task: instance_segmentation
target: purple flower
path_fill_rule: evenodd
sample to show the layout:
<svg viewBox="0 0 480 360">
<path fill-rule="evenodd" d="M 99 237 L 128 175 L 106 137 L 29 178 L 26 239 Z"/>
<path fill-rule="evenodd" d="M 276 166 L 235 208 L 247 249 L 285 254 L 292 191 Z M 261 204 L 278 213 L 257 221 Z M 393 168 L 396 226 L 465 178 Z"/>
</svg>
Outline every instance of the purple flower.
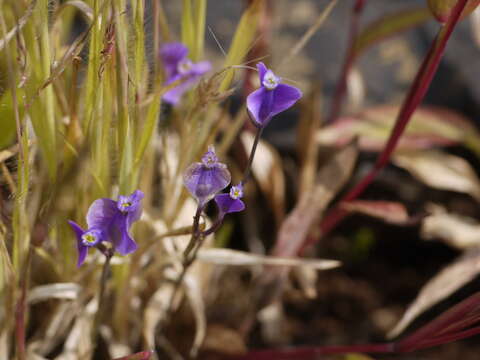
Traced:
<svg viewBox="0 0 480 360">
<path fill-rule="evenodd" d="M 219 217 L 223 218 L 226 214 L 231 213 L 243 211 L 245 208 L 245 204 L 241 199 L 243 196 L 243 187 L 242 183 L 235 186 L 232 186 L 229 193 L 219 194 L 215 196 L 215 201 L 219 210 Z"/>
<path fill-rule="evenodd" d="M 281 78 L 278 77 L 261 62 L 257 64 L 261 86 L 260 88 L 250 94 L 247 98 L 247 109 L 255 125 L 260 128 L 264 128 L 274 116 L 284 111 L 292 106 L 301 98 L 302 94 L 300 90 L 296 87 L 281 83 Z"/>
<path fill-rule="evenodd" d="M 194 163 L 187 168 L 183 176 L 183 182 L 185 186 L 194 198 L 202 205 L 203 205 L 213 198 L 216 194 L 225 188 L 230 183 L 231 177 L 226 165 L 218 161 L 213 146 L 209 146 L 208 151 L 203 156 L 201 162 Z"/>
<path fill-rule="evenodd" d="M 104 241 L 110 242 L 116 251 L 122 255 L 126 255 L 136 250 L 137 246 L 135 242 L 129 233 L 131 225 L 140 218 L 142 210 L 141 201 L 145 195 L 139 189 L 128 196 L 119 196 L 118 202 L 108 198 L 97 199 L 93 202 L 88 211 L 86 217 L 88 229 L 84 230 L 77 224 L 73 221 L 69 221 L 77 237 L 77 247 L 79 255 L 78 259 L 77 266 L 82 266 L 90 247 L 97 247 Z"/>
<path fill-rule="evenodd" d="M 182 95 L 185 92 L 195 84 L 199 78 L 211 69 L 211 64 L 207 61 L 202 61 L 194 64 L 187 56 L 188 54 L 188 48 L 181 43 L 167 43 L 162 46 L 160 50 L 160 55 L 162 59 L 166 75 L 166 81 L 165 85 L 169 85 L 178 80 L 183 80 L 179 85 L 168 91 L 162 97 L 164 101 L 174 105 L 178 104 Z"/>
</svg>

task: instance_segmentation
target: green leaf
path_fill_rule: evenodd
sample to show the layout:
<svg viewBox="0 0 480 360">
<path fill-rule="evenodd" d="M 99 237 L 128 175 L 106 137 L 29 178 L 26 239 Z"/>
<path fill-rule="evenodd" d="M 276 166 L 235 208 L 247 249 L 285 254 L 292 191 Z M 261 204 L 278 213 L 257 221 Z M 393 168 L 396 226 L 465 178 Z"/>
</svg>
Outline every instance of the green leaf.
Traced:
<svg viewBox="0 0 480 360">
<path fill-rule="evenodd" d="M 442 23 L 445 23 L 448 19 L 452 11 L 456 4 L 457 4 L 458 0 L 428 0 L 428 5 L 430 10 L 437 20 Z M 471 14 L 480 3 L 480 0 L 469 0 L 461 16 L 463 18 Z"/>
<path fill-rule="evenodd" d="M 182 43 L 190 49 L 194 49 L 195 29 L 194 22 L 192 14 L 192 0 L 183 0 L 181 27 Z"/>
<path fill-rule="evenodd" d="M 3 149 L 8 146 L 12 144 L 15 136 L 15 119 L 12 100 L 11 92 L 10 91 L 0 97 L 0 149 Z"/>
<path fill-rule="evenodd" d="M 257 29 L 259 17 L 264 3 L 262 0 L 255 0 L 250 5 L 246 11 L 244 12 L 238 25 L 236 31 L 225 61 L 225 67 L 227 68 L 231 66 L 240 64 L 243 59 L 247 54 L 254 39 Z M 222 92 L 228 89 L 233 78 L 234 73 L 234 69 L 229 69 L 226 74 L 225 78 L 220 85 L 219 91 Z"/>
</svg>

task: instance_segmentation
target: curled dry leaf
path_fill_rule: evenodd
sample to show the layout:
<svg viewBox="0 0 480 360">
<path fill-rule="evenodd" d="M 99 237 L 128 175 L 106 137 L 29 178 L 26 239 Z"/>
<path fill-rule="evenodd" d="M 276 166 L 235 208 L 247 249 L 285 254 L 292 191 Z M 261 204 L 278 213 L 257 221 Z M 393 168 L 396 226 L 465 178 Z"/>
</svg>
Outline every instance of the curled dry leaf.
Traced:
<svg viewBox="0 0 480 360">
<path fill-rule="evenodd" d="M 209 249 L 201 249 L 198 254 L 198 259 L 202 261 L 219 265 L 242 266 L 250 266 L 261 265 L 278 266 L 301 267 L 311 268 L 317 270 L 326 270 L 335 268 L 340 266 L 340 262 L 335 260 L 313 259 L 308 259 L 289 257 L 285 257 L 263 256 L 235 250 L 219 248 L 211 248 Z"/>
<path fill-rule="evenodd" d="M 408 127 L 399 142 L 397 150 L 407 150 L 426 149 L 438 146 L 448 146 L 463 143 L 470 144 L 472 137 L 478 136 L 478 132 L 466 118 L 455 112 L 438 107 L 421 107 L 414 113 Z M 399 110 L 399 106 L 389 105 L 383 105 L 370 108 L 353 117 L 345 117 L 328 126 L 321 129 L 317 134 L 317 140 L 321 145 L 332 146 L 341 146 L 349 142 L 354 138 L 358 138 L 358 143 L 361 150 L 378 152 L 382 150 L 387 139 L 390 134 Z"/>
<path fill-rule="evenodd" d="M 480 246 L 480 225 L 476 220 L 455 214 L 449 213 L 442 207 L 437 205 L 431 205 L 427 207 L 430 215 L 425 218 L 422 223 L 421 232 L 422 237 L 426 239 L 440 239 L 449 245 L 462 250 L 477 246 Z"/>
<path fill-rule="evenodd" d="M 54 283 L 52 284 L 44 285 L 35 287 L 31 290 L 29 292 L 27 301 L 31 304 L 51 299 L 57 299 L 76 300 L 82 288 L 77 284 L 73 283 Z"/>
<path fill-rule="evenodd" d="M 427 185 L 437 189 L 454 191 L 468 194 L 480 201 L 480 181 L 475 172 L 468 162 L 461 158 L 438 150 L 429 150 L 420 152 L 404 152 L 395 154 L 392 160 L 394 164 L 407 170 L 415 177 Z"/>
<path fill-rule="evenodd" d="M 468 251 L 454 262 L 446 267 L 426 284 L 422 289 L 414 301 L 410 305 L 400 321 L 387 335 L 391 338 L 397 336 L 419 315 L 431 307 L 447 297 L 477 276 L 480 271 L 480 247 L 475 247 Z"/>
<path fill-rule="evenodd" d="M 354 200 L 356 201 L 347 202 L 341 205 L 344 209 L 350 212 L 358 213 L 370 216 L 392 224 L 402 225 L 410 223 L 411 221 L 404 205 L 397 202 L 381 201 Z"/>
<path fill-rule="evenodd" d="M 285 181 L 282 166 L 282 161 L 277 151 L 269 144 L 265 140 L 260 140 L 252 166 L 252 172 L 256 179 L 262 191 L 266 196 L 274 213 L 278 223 L 283 219 L 285 211 Z M 244 131 L 241 135 L 241 139 L 245 149 L 248 153 L 252 147 L 254 141 L 254 137 L 250 132 Z"/>
</svg>

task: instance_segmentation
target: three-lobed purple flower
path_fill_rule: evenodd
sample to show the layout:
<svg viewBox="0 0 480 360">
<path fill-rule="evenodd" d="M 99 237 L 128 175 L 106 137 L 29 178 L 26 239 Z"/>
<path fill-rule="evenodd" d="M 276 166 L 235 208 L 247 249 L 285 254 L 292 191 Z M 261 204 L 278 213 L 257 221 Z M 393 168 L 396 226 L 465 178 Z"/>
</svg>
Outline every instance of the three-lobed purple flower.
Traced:
<svg viewBox="0 0 480 360">
<path fill-rule="evenodd" d="M 174 105 L 178 104 L 183 94 L 195 84 L 199 80 L 201 76 L 211 70 L 210 62 L 206 61 L 202 61 L 194 64 L 188 57 L 188 48 L 181 43 L 165 43 L 160 50 L 160 56 L 164 66 L 166 77 L 166 81 L 165 85 L 169 85 L 180 80 L 181 83 L 168 91 L 163 95 L 162 99 L 166 102 Z"/>
<path fill-rule="evenodd" d="M 282 83 L 281 78 L 277 76 L 261 62 L 257 64 L 261 87 L 250 94 L 247 98 L 247 109 L 253 122 L 257 127 L 261 128 L 265 127 L 274 116 L 286 110 L 295 104 L 302 96 L 301 91 L 296 87 Z"/>
<path fill-rule="evenodd" d="M 121 195 L 117 201 L 107 198 L 103 198 L 95 200 L 90 207 L 86 215 L 87 225 L 87 230 L 82 229 L 78 224 L 73 221 L 68 221 L 76 235 L 77 241 L 78 259 L 77 266 L 81 266 L 85 260 L 89 248 L 98 246 L 105 241 L 111 243 L 114 249 L 122 255 L 126 255 L 136 250 L 137 245 L 129 233 L 132 224 L 140 218 L 142 211 L 142 206 L 141 201 L 145 195 L 139 190 L 137 190 L 128 196 Z"/>
<path fill-rule="evenodd" d="M 183 176 L 183 181 L 184 185 L 193 197 L 203 206 L 215 196 L 219 192 L 229 185 L 231 177 L 226 165 L 218 161 L 214 148 L 210 146 L 207 151 L 202 157 L 201 162 L 194 163 L 187 168 Z"/>
</svg>

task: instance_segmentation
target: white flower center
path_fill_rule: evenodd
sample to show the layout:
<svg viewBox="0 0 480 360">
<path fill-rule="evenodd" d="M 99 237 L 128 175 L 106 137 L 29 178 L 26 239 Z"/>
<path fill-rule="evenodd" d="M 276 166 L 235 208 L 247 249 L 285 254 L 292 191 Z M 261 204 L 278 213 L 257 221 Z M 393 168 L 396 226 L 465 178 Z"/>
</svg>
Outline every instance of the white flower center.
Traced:
<svg viewBox="0 0 480 360">
<path fill-rule="evenodd" d="M 177 67 L 177 71 L 181 74 L 183 75 L 187 73 L 191 70 L 193 63 L 189 59 L 185 59 L 178 63 Z"/>
<path fill-rule="evenodd" d="M 265 88 L 269 90 L 271 90 L 275 89 L 278 85 L 280 81 L 280 77 L 279 79 L 271 70 L 268 70 L 265 75 L 262 83 Z"/>
<path fill-rule="evenodd" d="M 82 234 L 82 239 L 85 245 L 89 245 L 94 244 L 97 240 L 97 238 L 91 233 L 87 233 L 83 235 Z"/>
<path fill-rule="evenodd" d="M 238 199 L 243 197 L 243 192 L 241 188 L 236 186 L 233 186 L 230 191 L 230 197 L 233 199 Z"/>
</svg>

